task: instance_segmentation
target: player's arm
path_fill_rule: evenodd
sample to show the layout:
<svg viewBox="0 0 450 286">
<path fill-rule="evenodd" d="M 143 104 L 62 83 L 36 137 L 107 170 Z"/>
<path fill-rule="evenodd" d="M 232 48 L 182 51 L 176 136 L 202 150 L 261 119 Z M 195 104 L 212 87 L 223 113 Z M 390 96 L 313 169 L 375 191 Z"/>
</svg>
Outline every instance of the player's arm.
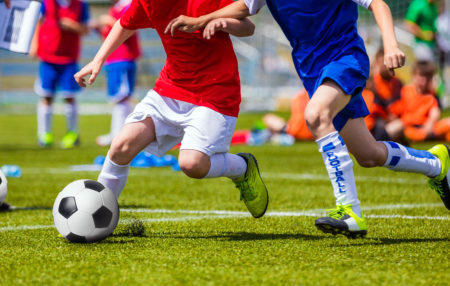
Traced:
<svg viewBox="0 0 450 286">
<path fill-rule="evenodd" d="M 114 25 L 112 29 L 105 40 L 92 61 L 82 68 L 79 72 L 74 75 L 76 81 L 81 87 L 86 87 L 86 82 L 84 78 L 85 76 L 90 75 L 90 77 L 87 84 L 91 85 L 95 80 L 99 73 L 103 64 L 108 56 L 121 44 L 127 39 L 135 33 L 135 30 L 131 30 L 123 28 L 119 20 Z"/>
<path fill-rule="evenodd" d="M 59 20 L 59 24 L 62 30 L 74 33 L 81 35 L 85 35 L 87 34 L 89 30 L 88 26 L 84 24 L 68 18 L 62 18 Z"/>
<path fill-rule="evenodd" d="M 11 5 L 10 0 L 4 0 L 5 4 L 7 8 L 11 8 Z"/>
<path fill-rule="evenodd" d="M 384 59 L 384 64 L 393 72 L 394 69 L 401 67 L 405 64 L 405 54 L 399 49 L 397 40 L 395 35 L 392 15 L 389 6 L 382 0 L 372 0 L 368 8 L 372 11 L 374 17 L 381 32 L 385 54 Z"/>
<path fill-rule="evenodd" d="M 426 31 L 421 29 L 420 26 L 413 22 L 409 20 L 405 20 L 405 23 L 406 29 L 416 37 L 423 40 L 428 41 L 430 41 L 434 39 L 435 37 L 435 33 L 432 31 Z"/>
<path fill-rule="evenodd" d="M 224 18 L 220 18 L 211 21 L 207 24 L 204 30 L 203 34 L 204 38 L 209 39 L 214 35 L 216 31 L 222 31 L 238 37 L 245 37 L 253 35 L 255 27 L 253 23 L 247 18 L 242 19 Z"/>
<path fill-rule="evenodd" d="M 239 0 L 227 6 L 213 12 L 209 14 L 201 16 L 197 18 L 181 15 L 174 19 L 170 21 L 165 30 L 165 34 L 169 32 L 174 35 L 176 29 L 185 32 L 191 33 L 205 27 L 210 21 L 221 18 L 229 18 L 242 19 L 250 15 L 250 12 L 244 1 L 245 0 Z"/>
</svg>

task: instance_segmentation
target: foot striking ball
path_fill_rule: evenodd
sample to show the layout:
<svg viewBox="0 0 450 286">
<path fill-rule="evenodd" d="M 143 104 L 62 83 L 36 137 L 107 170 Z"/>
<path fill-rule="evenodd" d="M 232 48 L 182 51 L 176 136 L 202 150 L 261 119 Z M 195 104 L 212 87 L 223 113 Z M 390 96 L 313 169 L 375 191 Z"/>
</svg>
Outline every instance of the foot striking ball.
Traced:
<svg viewBox="0 0 450 286">
<path fill-rule="evenodd" d="M 68 240 L 72 242 L 97 242 L 111 235 L 117 225 L 119 217 L 119 209 L 116 197 L 111 191 L 102 184 L 96 181 L 90 180 L 78 180 L 69 184 L 58 194 L 53 207 L 53 216 L 55 225 L 60 234 Z"/>
</svg>

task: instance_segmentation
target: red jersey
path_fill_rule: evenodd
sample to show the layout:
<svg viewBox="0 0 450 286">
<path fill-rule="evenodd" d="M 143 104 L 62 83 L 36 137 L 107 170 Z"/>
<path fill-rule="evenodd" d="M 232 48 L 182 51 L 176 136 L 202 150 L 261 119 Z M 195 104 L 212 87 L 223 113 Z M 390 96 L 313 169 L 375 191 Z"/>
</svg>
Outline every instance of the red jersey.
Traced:
<svg viewBox="0 0 450 286">
<path fill-rule="evenodd" d="M 111 54 L 106 60 L 107 65 L 109 63 L 125 61 L 135 61 L 141 54 L 138 37 L 137 34 L 135 34 L 129 38 L 115 50 Z M 130 7 L 131 0 L 121 0 L 114 5 L 114 6 L 110 8 L 109 13 L 110 16 L 116 19 L 120 19 L 124 12 Z M 113 27 L 110 26 L 105 26 L 101 33 L 105 39 Z"/>
<path fill-rule="evenodd" d="M 60 18 L 68 18 L 75 21 L 80 22 L 82 18 L 84 6 L 82 2 L 78 0 L 72 0 L 68 6 L 66 7 L 59 5 L 56 0 L 43 0 L 43 6 L 45 9 L 44 19 L 39 29 L 38 38 L 38 45 L 37 54 L 42 61 L 55 64 L 67 64 L 75 62 L 78 60 L 80 48 L 80 37 L 78 34 L 61 30 L 59 23 Z"/>
<path fill-rule="evenodd" d="M 407 85 L 402 88 L 401 95 L 401 119 L 405 126 L 424 125 L 428 119 L 429 113 L 433 108 L 438 107 L 438 102 L 434 94 L 430 93 L 426 94 L 419 94 L 415 86 L 413 85 Z"/>
<path fill-rule="evenodd" d="M 165 64 L 155 85 L 154 90 L 163 96 L 210 108 L 222 114 L 237 117 L 239 112 L 240 96 L 240 82 L 237 61 L 229 35 L 223 32 L 218 32 L 209 40 L 204 40 L 201 31 L 197 31 L 191 34 L 178 31 L 172 37 L 170 33 L 164 35 L 164 29 L 172 19 L 181 15 L 196 17 L 210 13 L 230 4 L 233 0 L 212 0 L 208 1 L 200 0 L 134 0 L 129 8 L 120 19 L 121 26 L 127 29 L 154 28 L 159 34 L 167 56 Z"/>
</svg>

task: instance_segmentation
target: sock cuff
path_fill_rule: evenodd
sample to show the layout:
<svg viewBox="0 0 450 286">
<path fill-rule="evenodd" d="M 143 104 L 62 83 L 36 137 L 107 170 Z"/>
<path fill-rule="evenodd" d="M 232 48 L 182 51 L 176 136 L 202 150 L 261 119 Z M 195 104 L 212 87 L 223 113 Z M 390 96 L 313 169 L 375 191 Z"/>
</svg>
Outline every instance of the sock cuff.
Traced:
<svg viewBox="0 0 450 286">
<path fill-rule="evenodd" d="M 341 146 L 346 148 L 345 142 L 343 140 L 337 131 L 334 131 L 325 136 L 320 138 L 316 140 L 316 144 L 317 143 L 319 148 L 319 152 L 323 153 L 340 147 Z"/>
<path fill-rule="evenodd" d="M 116 171 L 120 171 L 124 169 L 129 168 L 130 164 L 124 165 L 120 165 L 114 162 L 110 159 L 109 155 L 108 153 L 105 159 L 104 165 L 109 165 L 106 167 L 109 167 L 113 172 Z"/>
</svg>

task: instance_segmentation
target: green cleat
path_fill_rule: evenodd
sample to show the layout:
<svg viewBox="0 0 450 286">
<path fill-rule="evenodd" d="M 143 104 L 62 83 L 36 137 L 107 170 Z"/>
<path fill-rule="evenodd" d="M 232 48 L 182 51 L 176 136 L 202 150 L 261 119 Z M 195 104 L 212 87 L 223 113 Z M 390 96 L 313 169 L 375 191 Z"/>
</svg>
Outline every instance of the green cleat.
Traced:
<svg viewBox="0 0 450 286">
<path fill-rule="evenodd" d="M 51 147 L 53 143 L 53 134 L 49 132 L 44 132 L 46 133 L 39 134 L 38 137 L 38 142 L 41 147 Z"/>
<path fill-rule="evenodd" d="M 70 131 L 66 133 L 61 142 L 61 147 L 64 149 L 74 148 L 74 147 L 78 146 L 80 142 L 78 133 L 77 133 L 73 131 Z"/>
<path fill-rule="evenodd" d="M 444 204 L 446 208 L 450 210 L 450 191 L 449 180 L 450 156 L 449 154 L 450 152 L 448 147 L 442 144 L 439 144 L 434 146 L 430 149 L 428 151 L 439 159 L 441 163 L 441 171 L 440 175 L 434 178 L 429 178 L 429 184 L 432 189 L 436 191 L 436 192 L 440 197 Z"/>
<path fill-rule="evenodd" d="M 267 188 L 262 180 L 259 170 L 257 162 L 255 158 L 252 154 L 248 153 L 240 153 L 236 155 L 240 155 L 247 163 L 247 169 L 245 173 L 239 178 L 233 180 L 236 186 L 240 190 L 241 196 L 241 200 L 243 200 L 252 216 L 256 218 L 262 217 L 265 213 L 267 209 L 269 200 Z"/>
<path fill-rule="evenodd" d="M 337 205 L 337 209 L 326 210 L 330 211 L 327 217 L 323 217 L 316 220 L 315 224 L 318 229 L 325 233 L 330 233 L 334 235 L 338 234 L 342 234 L 349 238 L 354 238 L 363 237 L 367 234 L 367 230 L 366 221 L 362 213 L 360 218 L 352 211 L 351 205 Z"/>
</svg>

